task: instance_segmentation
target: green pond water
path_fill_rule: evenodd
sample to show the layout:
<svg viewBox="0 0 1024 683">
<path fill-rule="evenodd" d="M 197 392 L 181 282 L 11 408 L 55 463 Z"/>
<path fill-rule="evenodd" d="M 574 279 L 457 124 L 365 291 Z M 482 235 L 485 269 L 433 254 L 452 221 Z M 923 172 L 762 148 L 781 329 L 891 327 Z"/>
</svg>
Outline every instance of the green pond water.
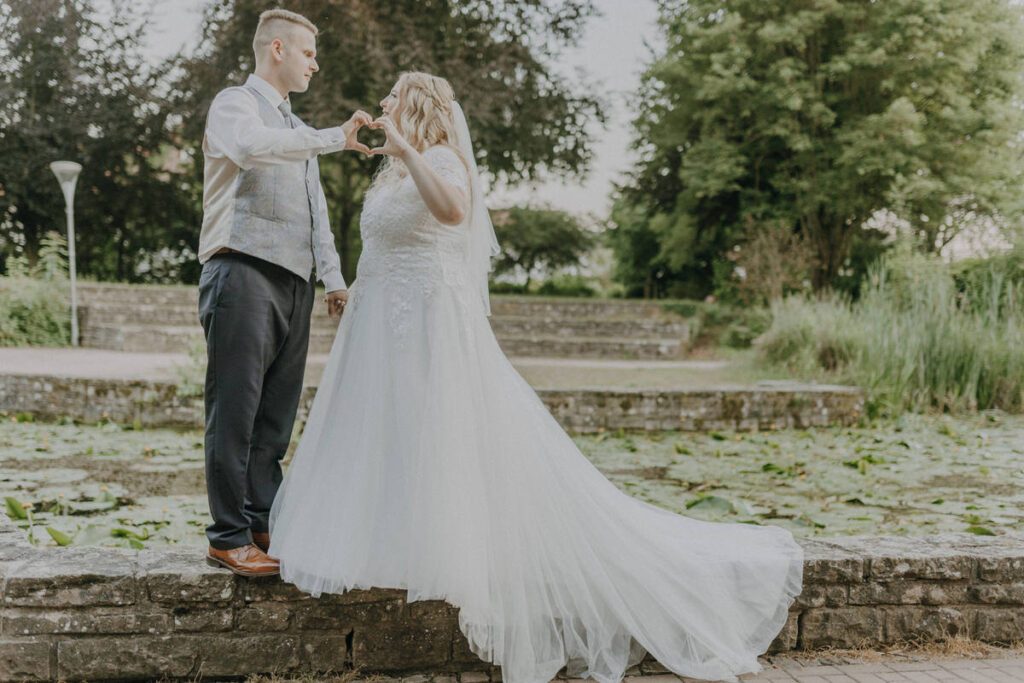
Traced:
<svg viewBox="0 0 1024 683">
<path fill-rule="evenodd" d="M 1024 417 L 993 413 L 961 417 L 912 415 L 862 428 L 834 428 L 755 433 L 712 433 L 604 434 L 574 438 L 585 455 L 624 492 L 660 507 L 703 520 L 780 525 L 801 536 L 907 534 L 914 535 L 950 531 L 996 534 L 1024 528 Z M 207 514 L 201 431 L 133 430 L 116 425 L 43 424 L 6 419 L 0 426 L 0 495 L 9 513 L 37 545 L 96 544 L 139 548 L 163 544 L 204 545 Z"/>
</svg>

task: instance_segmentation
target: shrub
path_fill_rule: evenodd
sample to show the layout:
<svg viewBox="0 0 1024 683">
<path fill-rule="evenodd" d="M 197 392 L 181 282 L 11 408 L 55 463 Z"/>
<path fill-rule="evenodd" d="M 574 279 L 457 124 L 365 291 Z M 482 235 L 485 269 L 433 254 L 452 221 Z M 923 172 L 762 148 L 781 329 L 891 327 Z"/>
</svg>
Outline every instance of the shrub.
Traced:
<svg viewBox="0 0 1024 683">
<path fill-rule="evenodd" d="M 584 297 L 593 297 L 597 294 L 595 289 L 590 285 L 586 279 L 577 275 L 558 275 L 543 282 L 537 289 L 537 294 L 551 296 Z"/>
<path fill-rule="evenodd" d="M 67 295 L 67 263 L 64 240 L 57 232 L 49 232 L 43 239 L 38 261 L 33 268 L 21 259 L 8 259 L 8 274 L 0 277 L 0 346 L 16 346 L 36 345 L 55 346 L 70 344 L 70 310 Z"/>
</svg>

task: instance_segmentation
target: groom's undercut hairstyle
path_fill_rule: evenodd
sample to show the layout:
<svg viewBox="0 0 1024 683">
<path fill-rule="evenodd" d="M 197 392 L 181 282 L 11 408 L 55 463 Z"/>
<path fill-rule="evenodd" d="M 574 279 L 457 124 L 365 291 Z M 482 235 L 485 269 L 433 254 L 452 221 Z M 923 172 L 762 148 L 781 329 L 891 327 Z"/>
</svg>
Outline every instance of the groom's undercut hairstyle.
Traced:
<svg viewBox="0 0 1024 683">
<path fill-rule="evenodd" d="M 314 36 L 318 36 L 318 29 L 310 20 L 300 14 L 284 9 L 272 9 L 261 13 L 253 41 L 253 51 L 258 61 L 272 41 L 278 38 L 287 43 L 294 31 L 301 27 L 312 32 Z"/>
</svg>

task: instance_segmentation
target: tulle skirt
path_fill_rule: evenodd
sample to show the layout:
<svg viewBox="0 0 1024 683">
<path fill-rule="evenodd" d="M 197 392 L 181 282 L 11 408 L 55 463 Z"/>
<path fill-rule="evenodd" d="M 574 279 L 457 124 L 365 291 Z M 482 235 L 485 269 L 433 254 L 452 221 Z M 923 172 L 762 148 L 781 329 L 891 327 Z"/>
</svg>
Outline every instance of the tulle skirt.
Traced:
<svg viewBox="0 0 1024 683">
<path fill-rule="evenodd" d="M 757 658 L 786 624 L 788 610 L 802 586 L 803 552 L 790 532 L 780 527 L 708 522 L 677 515 L 630 497 L 606 479 L 578 449 L 500 350 L 478 297 L 458 286 L 421 287 L 361 273 L 337 333 L 306 426 L 271 511 L 272 555 L 280 559 L 282 579 L 313 595 L 374 587 L 408 589 L 408 601 L 443 599 L 459 608 L 459 625 L 475 654 L 500 666 L 506 683 L 547 683 L 565 664 L 572 675 L 614 683 L 647 652 L 677 674 L 708 680 L 736 681 L 739 674 L 762 670 Z"/>
</svg>

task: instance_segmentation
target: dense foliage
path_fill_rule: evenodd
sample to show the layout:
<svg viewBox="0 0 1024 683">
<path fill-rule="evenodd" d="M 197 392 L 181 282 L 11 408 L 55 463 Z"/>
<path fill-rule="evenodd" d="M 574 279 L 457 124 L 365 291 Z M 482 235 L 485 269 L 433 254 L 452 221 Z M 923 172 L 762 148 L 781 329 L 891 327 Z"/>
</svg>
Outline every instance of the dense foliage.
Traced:
<svg viewBox="0 0 1024 683">
<path fill-rule="evenodd" d="M 77 236 L 76 245 L 79 271 L 100 279 L 144 281 L 167 267 L 174 278 L 176 257 L 195 245 L 196 227 L 187 194 L 170 173 L 176 155 L 168 125 L 169 109 L 159 93 L 164 69 L 148 70 L 140 48 L 144 22 L 127 3 L 115 2 L 111 18 L 100 19 L 89 0 L 0 0 L 0 183 L 0 273 L 6 259 L 20 255 L 36 260 L 45 231 L 64 228 L 64 201 L 48 163 L 58 159 L 71 159 L 83 165 L 76 195 Z"/>
<path fill-rule="evenodd" d="M 922 251 L 937 251 L 966 225 L 990 217 L 1003 227 L 1016 218 L 1021 188 L 1021 69 L 1024 59 L 1020 5 L 1009 0 L 693 0 L 659 3 L 665 47 L 645 72 L 635 133 L 642 158 L 615 207 L 613 243 L 618 253 L 617 275 L 632 295 L 702 296 L 729 283 L 736 271 L 729 257 L 765 225 L 783 225 L 810 246 L 807 268 L 815 288 L 853 286 L 880 251 L 881 230 L 864 228 L 865 222 L 884 209 L 905 224 Z"/>
<path fill-rule="evenodd" d="M 494 265 L 496 274 L 511 273 L 525 279 L 524 291 L 528 291 L 532 279 L 539 273 L 551 274 L 559 268 L 576 264 L 595 243 L 595 236 L 582 227 L 575 217 L 563 211 L 523 207 L 515 207 L 503 211 L 493 212 L 492 216 L 502 253 Z"/>
<path fill-rule="evenodd" d="M 252 35 L 266 2 L 259 0 L 213 0 L 206 8 L 200 45 L 194 54 L 178 56 L 151 70 L 140 50 L 147 20 L 123 0 L 115 0 L 110 17 L 99 18 L 94 0 L 0 0 L 0 216 L 0 273 L 5 258 L 21 255 L 35 261 L 44 231 L 63 227 L 63 201 L 47 164 L 62 157 L 84 165 L 76 197 L 78 267 L 84 275 L 113 280 L 195 281 L 199 274 L 195 254 L 201 220 L 202 160 L 200 145 L 208 105 L 219 89 L 241 82 L 253 68 Z M 593 12 L 590 0 L 485 0 L 413 2 L 406 0 L 296 0 L 279 4 L 308 16 L 319 26 L 318 55 L 321 71 L 307 94 L 295 96 L 295 111 L 314 126 L 340 125 L 357 107 L 379 113 L 378 103 L 402 70 L 425 69 L 449 78 L 470 121 L 479 160 L 486 173 L 508 180 L 583 173 L 591 158 L 588 124 L 604 118 L 592 85 L 559 77 L 553 66 L 562 49 L 573 44 Z M 351 278 L 359 251 L 357 228 L 361 197 L 379 160 L 345 152 L 322 157 L 321 170 L 347 277 Z"/>
<path fill-rule="evenodd" d="M 772 326 L 763 339 L 762 351 L 769 362 L 784 366 L 799 376 L 819 376 L 865 387 L 870 393 L 874 410 L 886 411 L 937 409 L 947 411 L 997 408 L 1017 412 L 1024 411 L 1024 282 L 1021 278 L 1021 253 L 971 264 L 971 268 L 951 267 L 935 257 L 913 252 L 907 244 L 901 244 L 869 270 L 858 302 L 833 292 L 816 297 L 796 295 L 772 304 Z"/>
</svg>

